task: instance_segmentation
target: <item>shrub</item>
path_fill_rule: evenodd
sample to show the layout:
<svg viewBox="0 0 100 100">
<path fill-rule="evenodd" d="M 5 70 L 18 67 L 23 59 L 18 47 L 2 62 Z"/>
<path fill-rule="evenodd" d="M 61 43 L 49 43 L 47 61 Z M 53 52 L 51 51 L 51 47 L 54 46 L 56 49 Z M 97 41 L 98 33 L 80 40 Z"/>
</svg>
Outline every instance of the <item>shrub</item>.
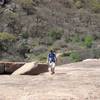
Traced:
<svg viewBox="0 0 100 100">
<path fill-rule="evenodd" d="M 3 50 L 7 51 L 9 47 L 11 47 L 13 43 L 16 39 L 17 38 L 13 35 L 8 33 L 3 33 L 5 32 L 1 33 L 0 34 L 0 50 L 2 51 Z"/>
<path fill-rule="evenodd" d="M 79 33 L 78 35 L 77 33 L 73 35 L 70 39 L 72 42 L 80 42 L 80 38 Z"/>
<path fill-rule="evenodd" d="M 62 35 L 62 32 L 60 31 L 52 31 L 48 33 L 48 37 L 49 36 L 54 40 L 61 39 Z"/>
<path fill-rule="evenodd" d="M 96 0 L 92 0 L 90 1 L 92 5 L 93 11 L 97 13 L 100 12 L 100 4 L 99 0 L 98 1 Z"/>
<path fill-rule="evenodd" d="M 0 33 L 0 41 L 4 41 L 11 42 L 16 40 L 16 37 L 13 35 L 5 32 L 1 32 L 3 33 Z"/>
<path fill-rule="evenodd" d="M 97 33 L 93 34 L 93 36 L 95 40 L 100 39 L 100 33 Z"/>
<path fill-rule="evenodd" d="M 61 50 L 62 48 L 66 48 L 67 46 L 67 44 L 64 40 L 60 39 L 62 40 L 58 40 L 53 44 L 53 48 L 57 50 Z"/>
<path fill-rule="evenodd" d="M 93 51 L 94 58 L 100 58 L 100 48 L 93 48 L 92 51 L 93 49 L 92 53 Z"/>
<path fill-rule="evenodd" d="M 22 4 L 26 5 L 25 4 L 27 5 L 32 4 L 33 0 L 17 0 L 18 3 L 24 5 Z"/>
<path fill-rule="evenodd" d="M 76 61 L 80 61 L 80 57 L 79 53 L 75 52 L 71 52 L 70 56 L 69 56 L 72 60 L 73 61 L 78 62 Z"/>
<path fill-rule="evenodd" d="M 68 42 L 81 42 L 81 35 L 78 34 L 80 33 L 75 33 L 75 34 L 67 36 L 65 36 L 65 41 Z"/>
<path fill-rule="evenodd" d="M 80 56 L 81 61 L 82 60 L 90 58 L 94 58 L 94 55 L 92 49 L 88 48 L 89 49 L 85 49 L 77 51 Z"/>
<path fill-rule="evenodd" d="M 76 51 L 72 51 L 70 52 L 66 52 L 61 55 L 61 57 L 65 59 L 69 59 L 70 62 L 76 62 L 81 60 L 80 54 Z"/>
<path fill-rule="evenodd" d="M 20 34 L 21 37 L 25 39 L 27 39 L 29 36 L 29 34 L 24 32 Z"/>
<path fill-rule="evenodd" d="M 75 2 L 75 6 L 78 8 L 81 8 L 82 6 L 82 2 L 79 0 L 78 0 Z"/>
<path fill-rule="evenodd" d="M 31 15 L 35 13 L 33 12 L 36 11 L 35 7 L 33 5 L 33 0 L 17 0 L 17 2 L 21 5 L 23 9 L 27 14 L 27 15 Z M 37 5 L 38 4 L 38 0 L 37 3 L 35 0 L 34 3 L 35 1 Z"/>
<path fill-rule="evenodd" d="M 42 62 L 46 62 L 47 58 L 47 54 L 45 53 L 43 54 L 42 54 L 38 56 L 38 60 Z"/>
<path fill-rule="evenodd" d="M 19 41 L 18 40 L 17 47 L 17 51 L 19 52 L 22 57 L 26 58 L 26 53 L 28 53 L 30 49 L 28 43 L 26 42 L 28 41 L 24 39 Z"/>
<path fill-rule="evenodd" d="M 47 47 L 43 46 L 37 46 L 32 49 L 32 53 L 36 56 L 40 55 L 41 54 L 46 52 L 47 51 Z"/>
<path fill-rule="evenodd" d="M 18 13 L 15 12 L 11 10 L 6 10 L 8 11 L 5 11 L 3 18 L 5 20 L 9 21 L 10 20 L 14 19 L 18 17 Z M 5 19 L 5 18 L 6 18 L 7 19 Z"/>
<path fill-rule="evenodd" d="M 32 61 L 37 60 L 42 62 L 46 62 L 47 58 L 47 52 L 43 53 L 36 55 L 32 54 L 34 53 L 27 54 L 27 59 L 28 61 Z"/>
<path fill-rule="evenodd" d="M 24 61 L 23 58 L 22 58 L 18 55 L 16 53 L 16 56 L 7 54 L 3 56 L 1 60 L 6 62 L 10 62 L 8 61 L 13 62 L 23 62 Z"/>
<path fill-rule="evenodd" d="M 51 45 L 53 44 L 54 40 L 50 37 L 45 37 L 41 39 L 40 38 L 39 44 L 44 45 L 52 46 Z"/>
<path fill-rule="evenodd" d="M 65 57 L 70 56 L 70 52 L 66 52 L 68 53 L 64 52 L 61 56 L 61 57 Z"/>
<path fill-rule="evenodd" d="M 85 46 L 89 48 L 91 48 L 91 47 L 93 43 L 93 37 L 91 35 L 87 35 L 86 37 L 85 35 L 84 42 Z"/>
</svg>

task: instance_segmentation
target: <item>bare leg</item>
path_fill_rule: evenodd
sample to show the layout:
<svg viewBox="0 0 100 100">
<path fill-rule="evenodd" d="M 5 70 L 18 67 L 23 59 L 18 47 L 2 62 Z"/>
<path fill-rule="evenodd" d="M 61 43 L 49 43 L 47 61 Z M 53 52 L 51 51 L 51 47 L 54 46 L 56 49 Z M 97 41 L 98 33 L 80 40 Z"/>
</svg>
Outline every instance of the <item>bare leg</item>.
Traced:
<svg viewBox="0 0 100 100">
<path fill-rule="evenodd" d="M 56 63 L 52 62 L 51 70 L 51 74 L 54 74 L 55 72 L 55 64 Z"/>
</svg>

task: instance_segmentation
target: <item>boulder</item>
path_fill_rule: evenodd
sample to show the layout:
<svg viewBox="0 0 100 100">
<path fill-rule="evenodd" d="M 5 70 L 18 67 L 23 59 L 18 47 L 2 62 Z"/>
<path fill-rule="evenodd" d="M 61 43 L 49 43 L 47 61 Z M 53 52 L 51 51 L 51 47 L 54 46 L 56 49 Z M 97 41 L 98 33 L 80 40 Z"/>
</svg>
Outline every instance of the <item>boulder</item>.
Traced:
<svg viewBox="0 0 100 100">
<path fill-rule="evenodd" d="M 6 71 L 5 70 L 4 64 L 0 64 L 0 74 L 2 74 Z"/>
<path fill-rule="evenodd" d="M 36 62 L 29 62 L 31 63 L 27 63 L 20 68 L 11 74 L 14 75 L 37 75 L 41 73 L 48 72 L 48 65 L 46 64 L 39 64 Z"/>
<path fill-rule="evenodd" d="M 5 73 L 11 74 L 19 68 L 25 64 L 25 62 L 8 62 L 6 63 L 5 64 Z"/>
<path fill-rule="evenodd" d="M 25 62 L 5 62 L 1 61 L 0 64 L 0 73 L 6 74 L 10 74 L 14 72 L 16 70 L 25 64 Z"/>
</svg>

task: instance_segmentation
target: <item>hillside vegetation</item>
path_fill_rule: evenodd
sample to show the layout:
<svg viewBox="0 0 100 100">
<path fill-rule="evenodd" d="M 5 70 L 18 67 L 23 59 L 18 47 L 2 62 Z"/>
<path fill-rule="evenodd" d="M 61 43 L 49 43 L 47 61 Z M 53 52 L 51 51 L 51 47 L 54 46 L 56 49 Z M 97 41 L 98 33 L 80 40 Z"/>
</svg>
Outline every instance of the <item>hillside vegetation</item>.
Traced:
<svg viewBox="0 0 100 100">
<path fill-rule="evenodd" d="M 75 61 L 79 61 L 88 58 L 99 58 L 100 56 L 100 4 L 100 0 L 9 0 L 4 6 L 0 6 L 0 60 L 5 61 L 32 61 L 36 59 L 40 60 L 41 61 L 46 61 L 46 58 L 48 51 L 52 48 L 63 53 L 64 54 L 60 57 L 61 63 L 67 63 Z"/>
</svg>

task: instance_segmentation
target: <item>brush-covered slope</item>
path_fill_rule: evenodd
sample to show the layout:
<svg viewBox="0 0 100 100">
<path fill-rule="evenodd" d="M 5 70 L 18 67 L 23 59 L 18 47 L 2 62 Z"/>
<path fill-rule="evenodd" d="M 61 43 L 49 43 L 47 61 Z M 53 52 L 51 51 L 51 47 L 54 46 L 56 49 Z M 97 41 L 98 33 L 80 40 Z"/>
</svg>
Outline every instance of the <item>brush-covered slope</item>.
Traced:
<svg viewBox="0 0 100 100">
<path fill-rule="evenodd" d="M 18 61 L 29 60 L 33 60 L 34 57 L 30 57 L 30 53 L 35 53 L 33 52 L 39 51 L 38 52 L 37 56 L 41 51 L 42 53 L 46 52 L 48 48 L 52 46 L 53 48 L 57 49 L 66 48 L 68 47 L 67 43 L 70 41 L 77 40 L 84 40 L 85 35 L 91 35 L 96 39 L 100 40 L 100 1 L 98 0 L 15 0 L 9 0 L 4 6 L 0 6 L 0 53 L 3 55 L 0 55 L 1 60 L 9 60 Z M 38 58 L 42 59 L 40 56 Z"/>
</svg>

